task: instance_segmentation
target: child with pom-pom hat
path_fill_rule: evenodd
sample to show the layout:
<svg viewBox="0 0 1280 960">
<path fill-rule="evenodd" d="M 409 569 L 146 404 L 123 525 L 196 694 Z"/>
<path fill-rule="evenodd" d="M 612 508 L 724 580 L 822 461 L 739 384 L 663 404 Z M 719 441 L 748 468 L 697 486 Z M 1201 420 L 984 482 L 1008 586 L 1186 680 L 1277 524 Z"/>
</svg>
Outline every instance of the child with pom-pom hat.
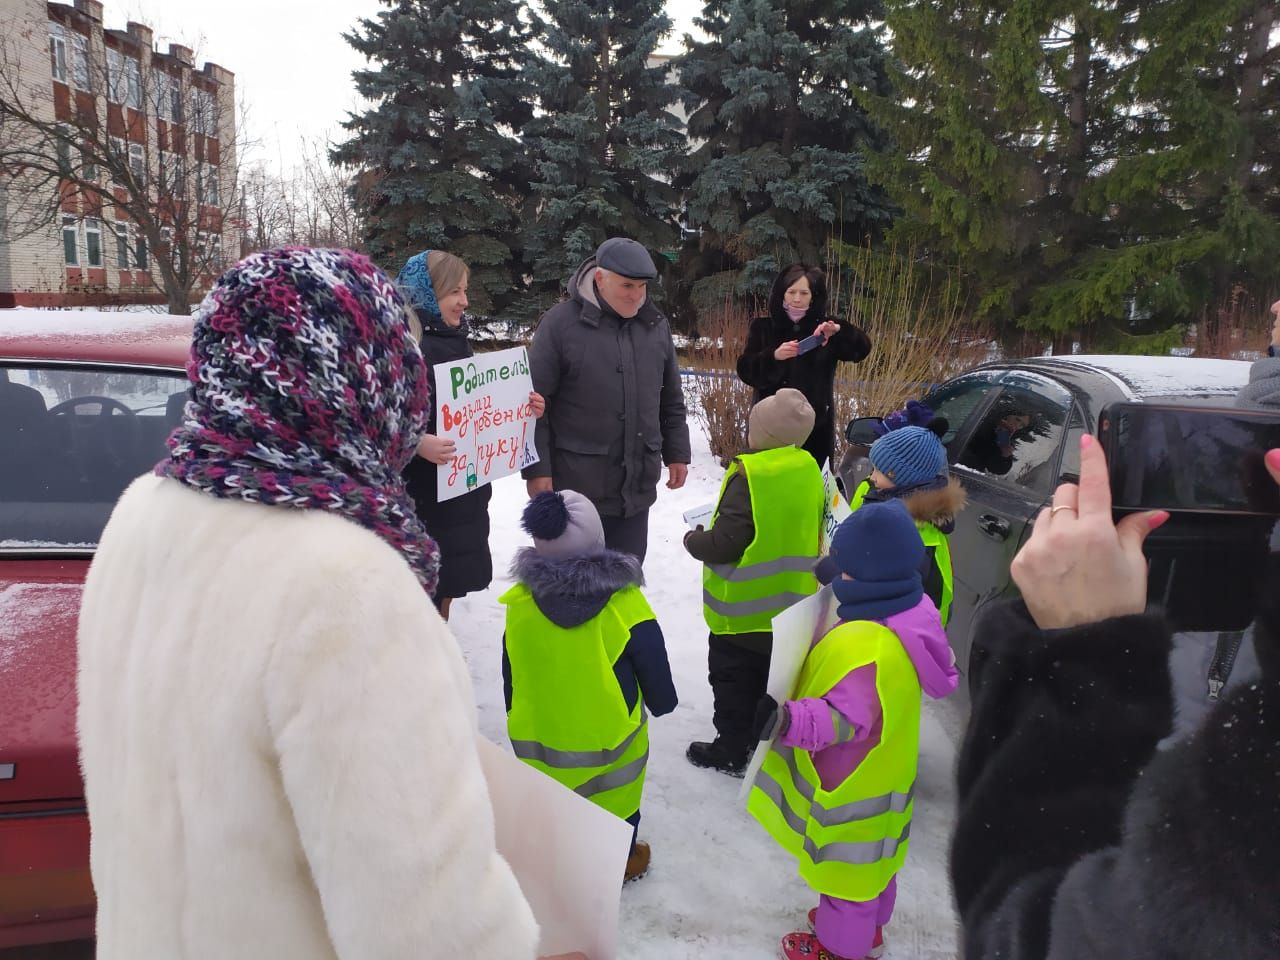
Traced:
<svg viewBox="0 0 1280 960">
<path fill-rule="evenodd" d="M 637 879 L 647 871 L 650 859 L 649 844 L 636 840 L 648 752 L 647 713 L 659 716 L 670 712 L 678 705 L 662 632 L 640 588 L 644 582 L 639 562 L 633 555 L 606 549 L 601 519 L 591 501 L 574 491 L 541 492 L 526 505 L 521 524 L 535 543 L 518 551 L 511 570 L 517 583 L 499 599 L 506 608 L 503 673 L 509 737 L 517 757 L 633 825 L 633 840 L 624 880 Z"/>
</svg>

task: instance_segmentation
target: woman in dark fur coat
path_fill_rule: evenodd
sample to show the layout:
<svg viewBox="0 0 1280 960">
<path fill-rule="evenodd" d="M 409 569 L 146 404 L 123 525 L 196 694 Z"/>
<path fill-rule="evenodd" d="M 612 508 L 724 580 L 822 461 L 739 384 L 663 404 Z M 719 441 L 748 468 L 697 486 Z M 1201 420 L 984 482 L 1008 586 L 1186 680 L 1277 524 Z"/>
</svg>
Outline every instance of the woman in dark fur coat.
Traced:
<svg viewBox="0 0 1280 960">
<path fill-rule="evenodd" d="M 815 411 L 815 427 L 803 447 L 814 456 L 820 468 L 834 457 L 833 383 L 838 362 L 859 362 L 869 354 L 872 345 L 864 330 L 827 314 L 827 288 L 823 270 L 800 262 L 783 269 L 775 280 L 769 300 L 769 315 L 751 320 L 745 347 L 737 362 L 737 372 L 742 381 L 753 387 L 752 405 L 788 386 L 801 391 Z M 799 341 L 816 333 L 825 338 L 819 346 L 799 355 Z"/>
<path fill-rule="evenodd" d="M 1157 752 L 1157 744 L 1171 729 L 1170 630 L 1161 617 L 1144 611 L 1147 579 L 1142 540 L 1167 514 L 1134 514 L 1113 525 L 1105 462 L 1095 439 L 1082 438 L 1080 486 L 1064 485 L 1037 519 L 1032 537 L 1015 559 L 1011 572 L 1025 599 L 996 608 L 979 626 L 970 665 L 972 714 L 959 764 L 959 813 L 949 864 L 968 957 L 986 960 L 1097 960 L 1121 957 L 1136 960 L 1275 960 L 1280 954 L 1280 558 L 1273 552 L 1254 630 L 1261 677 L 1230 689 L 1190 735 Z M 1280 484 L 1280 449 L 1265 457 L 1271 475 Z"/>
</svg>

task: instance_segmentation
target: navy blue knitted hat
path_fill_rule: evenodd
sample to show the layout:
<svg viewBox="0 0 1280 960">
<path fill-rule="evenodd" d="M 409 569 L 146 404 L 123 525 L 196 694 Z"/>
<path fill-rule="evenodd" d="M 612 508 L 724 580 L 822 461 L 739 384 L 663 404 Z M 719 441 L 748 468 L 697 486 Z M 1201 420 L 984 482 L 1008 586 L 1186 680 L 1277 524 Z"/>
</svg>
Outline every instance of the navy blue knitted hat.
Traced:
<svg viewBox="0 0 1280 960">
<path fill-rule="evenodd" d="M 842 522 L 833 536 L 830 555 L 842 572 L 846 573 L 856 581 L 881 582 L 900 581 L 918 575 L 925 555 L 924 544 L 907 508 L 900 500 L 865 503 Z"/>
<path fill-rule="evenodd" d="M 872 467 L 878 470 L 900 487 L 916 486 L 946 475 L 948 466 L 946 450 L 937 434 L 923 426 L 907 426 L 890 431 L 870 446 L 869 459 Z"/>
</svg>

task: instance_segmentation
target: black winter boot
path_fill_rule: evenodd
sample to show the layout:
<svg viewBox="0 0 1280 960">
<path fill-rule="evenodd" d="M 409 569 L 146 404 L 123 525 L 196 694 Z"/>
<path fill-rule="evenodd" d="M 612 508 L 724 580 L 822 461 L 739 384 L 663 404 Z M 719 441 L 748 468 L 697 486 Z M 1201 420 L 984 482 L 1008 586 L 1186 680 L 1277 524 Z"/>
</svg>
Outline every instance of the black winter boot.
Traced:
<svg viewBox="0 0 1280 960">
<path fill-rule="evenodd" d="M 717 737 L 714 742 L 694 742 L 689 745 L 686 755 L 691 764 L 700 767 L 714 769 L 734 777 L 742 778 L 748 761 L 748 752 L 745 748 L 735 749 L 728 746 L 723 739 Z"/>
</svg>

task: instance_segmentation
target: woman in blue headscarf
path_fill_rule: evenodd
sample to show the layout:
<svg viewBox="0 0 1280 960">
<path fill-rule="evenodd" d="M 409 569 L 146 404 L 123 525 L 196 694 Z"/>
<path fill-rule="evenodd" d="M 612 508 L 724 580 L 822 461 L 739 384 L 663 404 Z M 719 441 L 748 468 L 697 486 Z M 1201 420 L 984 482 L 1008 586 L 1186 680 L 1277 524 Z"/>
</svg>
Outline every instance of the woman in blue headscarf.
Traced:
<svg viewBox="0 0 1280 960">
<path fill-rule="evenodd" d="M 490 485 L 486 484 L 460 496 L 442 502 L 437 499 L 437 466 L 449 463 L 456 450 L 452 440 L 436 435 L 438 403 L 431 403 L 429 428 L 403 475 L 420 519 L 440 548 L 440 577 L 434 600 L 443 618 L 448 619 L 452 599 L 486 588 L 492 579 L 492 560 L 488 545 Z M 420 252 L 409 259 L 397 278 L 397 283 L 413 307 L 423 328 L 420 345 L 424 357 L 430 366 L 466 359 L 473 355 L 465 315 L 469 269 L 461 259 L 442 250 Z M 532 393 L 530 397 L 536 417 L 541 415 L 546 405 L 540 394 Z"/>
</svg>

